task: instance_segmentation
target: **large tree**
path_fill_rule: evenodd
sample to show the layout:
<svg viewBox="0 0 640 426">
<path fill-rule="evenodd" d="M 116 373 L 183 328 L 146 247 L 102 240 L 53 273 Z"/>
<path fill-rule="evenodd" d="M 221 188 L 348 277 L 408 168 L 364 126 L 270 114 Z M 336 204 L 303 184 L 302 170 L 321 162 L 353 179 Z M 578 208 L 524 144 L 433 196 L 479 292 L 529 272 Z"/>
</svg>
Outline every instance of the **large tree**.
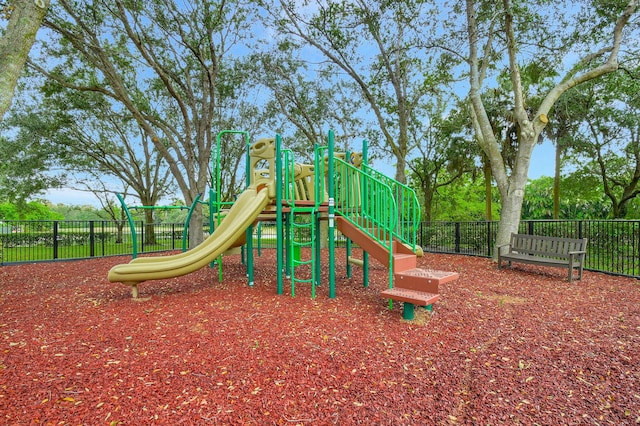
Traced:
<svg viewBox="0 0 640 426">
<path fill-rule="evenodd" d="M 18 132 L 12 131 L 13 135 L 0 135 L 0 201 L 5 201 L 22 204 L 50 188 L 61 185 L 65 179 L 63 174 L 52 175 L 51 172 L 56 166 L 55 148 L 38 134 L 41 129 L 34 128 L 23 128 Z M 11 124 L 11 119 L 5 119 L 2 124 L 3 128 Z M 39 123 L 32 123 L 35 127 Z"/>
<path fill-rule="evenodd" d="M 580 96 L 573 97 L 576 107 L 584 111 L 582 124 L 575 136 L 574 151 L 576 158 L 577 173 L 585 177 L 596 178 L 600 180 L 605 195 L 611 204 L 611 213 L 614 218 L 625 218 L 629 204 L 632 200 L 640 195 L 640 83 L 638 79 L 640 68 L 610 75 L 581 87 Z"/>
<path fill-rule="evenodd" d="M 0 37 L 0 121 L 9 108 L 17 82 L 35 39 L 38 30 L 49 6 L 49 0 L 15 0 L 7 2 L 0 2 L 0 12 L 8 21 Z"/>
<path fill-rule="evenodd" d="M 67 186 L 96 187 L 95 194 L 101 186 L 112 192 L 125 192 L 122 188 L 131 188 L 132 195 L 144 206 L 155 206 L 160 199 L 169 195 L 172 188 L 173 181 L 166 164 L 150 139 L 126 110 L 115 113 L 106 98 L 95 92 L 86 92 L 66 89 L 51 81 L 43 90 L 39 105 L 29 108 L 21 114 L 15 114 L 14 122 L 22 129 L 29 129 L 34 141 L 43 145 L 54 144 L 57 163 L 65 170 Z M 147 209 L 145 213 L 145 243 L 154 245 L 155 241 L 153 210 Z"/>
<path fill-rule="evenodd" d="M 282 43 L 295 43 L 301 48 L 313 48 L 306 51 L 307 60 L 318 63 L 329 62 L 333 71 L 354 82 L 357 88 L 356 94 L 366 105 L 382 137 L 381 146 L 393 155 L 396 162 L 396 179 L 404 183 L 407 157 L 421 138 L 412 138 L 409 132 L 411 120 L 416 117 L 418 108 L 427 96 L 449 81 L 450 58 L 437 51 L 424 48 L 435 32 L 437 25 L 437 8 L 424 2 L 411 0 L 390 1 L 339 0 L 307 2 L 303 5 L 285 0 L 275 0 L 279 7 L 268 7 Z"/>
<path fill-rule="evenodd" d="M 435 206 L 433 202 L 436 195 L 443 187 L 453 184 L 467 174 L 474 175 L 477 168 L 476 163 L 479 152 L 478 146 L 470 142 L 471 137 L 465 128 L 468 123 L 468 115 L 462 111 L 447 111 L 447 105 L 438 98 L 441 102 L 426 103 L 422 110 L 421 119 L 416 121 L 412 124 L 410 134 L 419 135 L 420 139 L 416 142 L 418 154 L 407 163 L 410 172 L 409 181 L 422 201 L 422 215 L 424 221 L 431 221 Z"/>
<path fill-rule="evenodd" d="M 639 7 L 637 0 L 621 2 L 581 2 L 566 10 L 564 3 L 544 2 L 545 7 L 540 9 L 540 1 L 533 4 L 503 0 L 498 5 L 495 1 L 466 0 L 467 33 L 469 50 L 468 58 L 470 87 L 469 102 L 477 140 L 490 162 L 493 175 L 501 196 L 502 211 L 497 237 L 497 244 L 508 242 L 510 234 L 518 231 L 525 188 L 533 149 L 547 124 L 549 112 L 560 96 L 573 87 L 617 70 L 623 44 L 631 38 L 631 30 L 626 26 Z M 493 130 L 482 96 L 483 89 L 487 84 L 491 69 L 508 67 L 512 85 L 512 115 L 517 134 L 517 147 L 513 168 L 508 170 L 500 144 L 500 135 Z M 535 61 L 560 70 L 563 62 L 578 58 L 547 93 L 537 108 L 531 108 L 523 87 L 521 71 L 522 64 Z"/>
<path fill-rule="evenodd" d="M 312 161 L 314 144 L 318 143 L 322 145 L 326 143 L 327 129 L 334 129 L 339 148 L 348 150 L 350 145 L 346 141 L 363 136 L 363 120 L 360 111 L 362 103 L 358 97 L 354 97 L 354 84 L 349 80 L 339 78 L 331 67 L 318 70 L 299 57 L 301 51 L 291 43 L 284 42 L 279 44 L 272 49 L 255 55 L 255 83 L 269 89 L 271 95 L 265 106 L 271 124 L 279 133 L 292 136 L 286 139 L 288 148 L 293 150 L 307 161 Z"/>
<path fill-rule="evenodd" d="M 127 111 L 166 163 L 187 204 L 191 204 L 197 195 L 204 192 L 210 178 L 209 159 L 217 130 L 226 127 L 231 119 L 225 115 L 225 101 L 234 98 L 235 87 L 243 80 L 235 66 L 235 61 L 246 49 L 246 37 L 252 37 L 250 11 L 242 1 L 212 1 L 199 0 L 187 3 L 156 0 L 142 2 L 94 0 L 75 1 L 58 0 L 51 8 L 43 24 L 49 31 L 49 40 L 41 46 L 41 53 L 55 59 L 41 65 L 34 60 L 30 66 L 69 89 L 99 93 L 108 99 L 114 112 Z M 195 229 L 200 229 L 202 222 L 201 210 L 197 209 L 191 221 Z M 203 237 L 199 231 L 191 234 L 191 245 L 199 243 Z"/>
</svg>

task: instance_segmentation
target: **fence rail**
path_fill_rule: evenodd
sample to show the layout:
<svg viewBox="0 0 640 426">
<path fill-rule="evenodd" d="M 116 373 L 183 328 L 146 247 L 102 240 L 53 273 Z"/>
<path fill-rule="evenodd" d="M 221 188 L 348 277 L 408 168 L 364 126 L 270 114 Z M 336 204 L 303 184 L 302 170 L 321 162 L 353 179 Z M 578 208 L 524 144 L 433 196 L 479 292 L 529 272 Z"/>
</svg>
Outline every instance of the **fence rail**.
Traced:
<svg viewBox="0 0 640 426">
<path fill-rule="evenodd" d="M 0 226 L 0 265 L 31 262 L 65 260 L 118 255 L 131 255 L 133 251 L 131 235 L 126 222 L 106 221 L 1 221 Z M 537 220 L 521 222 L 519 232 L 527 234 L 589 239 L 585 263 L 585 269 L 619 275 L 640 278 L 640 220 Z M 417 240 L 426 252 L 450 253 L 486 257 L 492 257 L 495 253 L 495 239 L 499 222 L 421 222 L 417 230 Z M 139 254 L 181 249 L 183 223 L 165 223 L 147 224 L 136 220 L 136 228 Z M 262 223 L 254 229 L 254 246 L 258 249 L 275 248 L 276 234 L 275 224 Z"/>
</svg>

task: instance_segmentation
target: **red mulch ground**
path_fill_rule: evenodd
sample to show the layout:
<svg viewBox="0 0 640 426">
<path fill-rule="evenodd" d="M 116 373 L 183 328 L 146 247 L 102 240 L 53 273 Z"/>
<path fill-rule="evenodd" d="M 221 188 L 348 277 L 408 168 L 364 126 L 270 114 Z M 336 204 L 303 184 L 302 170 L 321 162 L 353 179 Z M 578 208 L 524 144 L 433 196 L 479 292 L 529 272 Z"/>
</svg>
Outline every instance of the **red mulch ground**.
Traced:
<svg viewBox="0 0 640 426">
<path fill-rule="evenodd" d="M 124 258 L 0 267 L 0 423 L 15 425 L 144 425 L 149 424 L 326 425 L 533 424 L 616 425 L 640 423 L 640 284 L 636 280 L 586 272 L 582 282 L 568 283 L 562 270 L 525 266 L 499 271 L 489 259 L 427 254 L 420 262 L 422 267 L 460 272 L 460 280 L 444 285 L 431 317 L 422 310 L 414 322 L 403 321 L 399 303 L 390 311 L 377 293 L 386 287 L 387 272 L 377 264 L 372 267 L 370 288 L 362 288 L 359 270 L 348 282 L 342 260 L 338 266 L 337 299 L 328 299 L 326 284 L 311 301 L 309 288 L 297 287 L 295 297 L 276 295 L 274 259 L 265 253 L 257 261 L 256 286 L 248 288 L 237 256 L 225 257 L 225 281 L 218 284 L 216 272 L 206 268 L 186 277 L 140 284 L 141 295 L 146 301 L 132 301 L 129 287 L 106 281 L 109 267 L 129 260 Z"/>
</svg>

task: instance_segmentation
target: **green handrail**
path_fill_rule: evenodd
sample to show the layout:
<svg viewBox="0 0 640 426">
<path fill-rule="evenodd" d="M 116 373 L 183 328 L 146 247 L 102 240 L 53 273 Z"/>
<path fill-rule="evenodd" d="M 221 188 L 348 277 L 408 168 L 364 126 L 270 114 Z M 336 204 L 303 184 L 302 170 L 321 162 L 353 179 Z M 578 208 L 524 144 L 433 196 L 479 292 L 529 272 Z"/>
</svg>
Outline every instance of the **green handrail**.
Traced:
<svg viewBox="0 0 640 426">
<path fill-rule="evenodd" d="M 391 188 L 382 180 L 363 171 L 340 159 L 334 159 L 335 167 L 334 181 L 336 186 L 336 199 L 335 203 L 336 209 L 339 213 L 379 243 L 388 246 L 387 242 L 394 236 L 397 228 L 398 217 L 395 213 L 397 209 L 396 201 Z"/>
<path fill-rule="evenodd" d="M 223 136 L 228 135 L 242 135 L 247 149 L 246 187 L 250 182 L 250 177 L 248 169 L 248 148 L 250 144 L 250 137 L 249 132 L 236 130 L 221 130 L 216 137 L 216 144 L 212 147 L 211 154 L 211 187 L 209 200 L 210 212 L 210 216 L 209 220 L 210 226 L 210 232 L 213 233 L 216 227 L 219 226 L 223 218 L 221 212 L 225 207 L 233 205 L 233 201 L 222 201 L 221 193 L 222 185 L 222 179 L 221 175 L 222 171 L 221 163 L 222 159 L 221 145 Z M 221 256 L 218 259 L 218 271 L 219 281 L 222 282 L 223 276 Z M 211 266 L 214 266 L 212 261 Z"/>
<path fill-rule="evenodd" d="M 212 213 L 217 213 L 225 206 L 229 206 L 233 205 L 233 201 L 222 201 L 221 196 L 222 183 L 221 172 L 222 174 L 221 165 L 222 158 L 221 151 L 221 147 L 222 137 L 225 135 L 242 135 L 246 146 L 250 146 L 250 137 L 248 131 L 230 130 L 223 130 L 218 133 L 216 137 L 216 144 L 212 147 L 211 156 L 211 176 L 212 180 L 211 187 L 214 196 L 210 197 L 211 205 L 210 205 Z M 249 174 L 247 171 L 246 178 L 246 186 L 249 186 Z M 221 220 L 219 219 L 216 225 L 219 225 Z"/>
<path fill-rule="evenodd" d="M 391 188 L 398 207 L 398 219 L 395 234 L 400 241 L 410 246 L 415 251 L 417 247 L 417 230 L 420 222 L 421 212 L 419 201 L 414 190 L 408 186 L 395 180 L 381 173 L 375 169 L 363 163 L 362 169 L 368 174 L 384 183 Z"/>
<path fill-rule="evenodd" d="M 340 159 L 334 158 L 335 169 L 333 179 L 335 183 L 335 207 L 337 212 L 363 232 L 387 250 L 389 254 L 389 282 L 392 287 L 393 273 L 393 241 L 396 234 L 398 216 L 396 214 L 398 210 L 392 189 L 383 181 L 360 169 Z"/>
</svg>

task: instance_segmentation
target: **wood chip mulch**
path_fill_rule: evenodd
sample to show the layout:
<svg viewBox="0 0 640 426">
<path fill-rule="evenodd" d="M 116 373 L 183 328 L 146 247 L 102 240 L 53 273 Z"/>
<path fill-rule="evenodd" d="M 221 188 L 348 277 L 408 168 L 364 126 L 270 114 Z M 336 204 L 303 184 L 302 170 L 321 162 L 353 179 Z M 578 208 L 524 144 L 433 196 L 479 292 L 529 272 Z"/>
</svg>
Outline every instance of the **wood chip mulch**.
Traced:
<svg viewBox="0 0 640 426">
<path fill-rule="evenodd" d="M 124 257 L 0 267 L 0 424 L 13 425 L 437 425 L 631 425 L 640 423 L 640 281 L 586 271 L 582 281 L 567 283 L 565 270 L 522 265 L 500 271 L 489 259 L 449 255 L 426 254 L 419 262 L 422 268 L 458 272 L 459 280 L 441 286 L 441 297 L 431 313 L 418 308 L 415 321 L 403 321 L 400 302 L 391 309 L 379 293 L 389 285 L 386 269 L 372 261 L 369 288 L 362 287 L 362 271 L 355 266 L 352 279 L 346 279 L 344 251 L 337 257 L 337 297 L 330 300 L 326 283 L 317 289 L 317 297 L 312 301 L 310 288 L 298 284 L 294 299 L 287 281 L 284 295 L 276 295 L 275 261 L 272 249 L 256 259 L 256 285 L 249 287 L 238 255 L 224 257 L 224 282 L 218 282 L 217 270 L 204 269 L 180 278 L 140 283 L 140 301 L 132 300 L 129 286 L 108 283 L 106 276 L 112 265 L 129 261 Z"/>
</svg>

